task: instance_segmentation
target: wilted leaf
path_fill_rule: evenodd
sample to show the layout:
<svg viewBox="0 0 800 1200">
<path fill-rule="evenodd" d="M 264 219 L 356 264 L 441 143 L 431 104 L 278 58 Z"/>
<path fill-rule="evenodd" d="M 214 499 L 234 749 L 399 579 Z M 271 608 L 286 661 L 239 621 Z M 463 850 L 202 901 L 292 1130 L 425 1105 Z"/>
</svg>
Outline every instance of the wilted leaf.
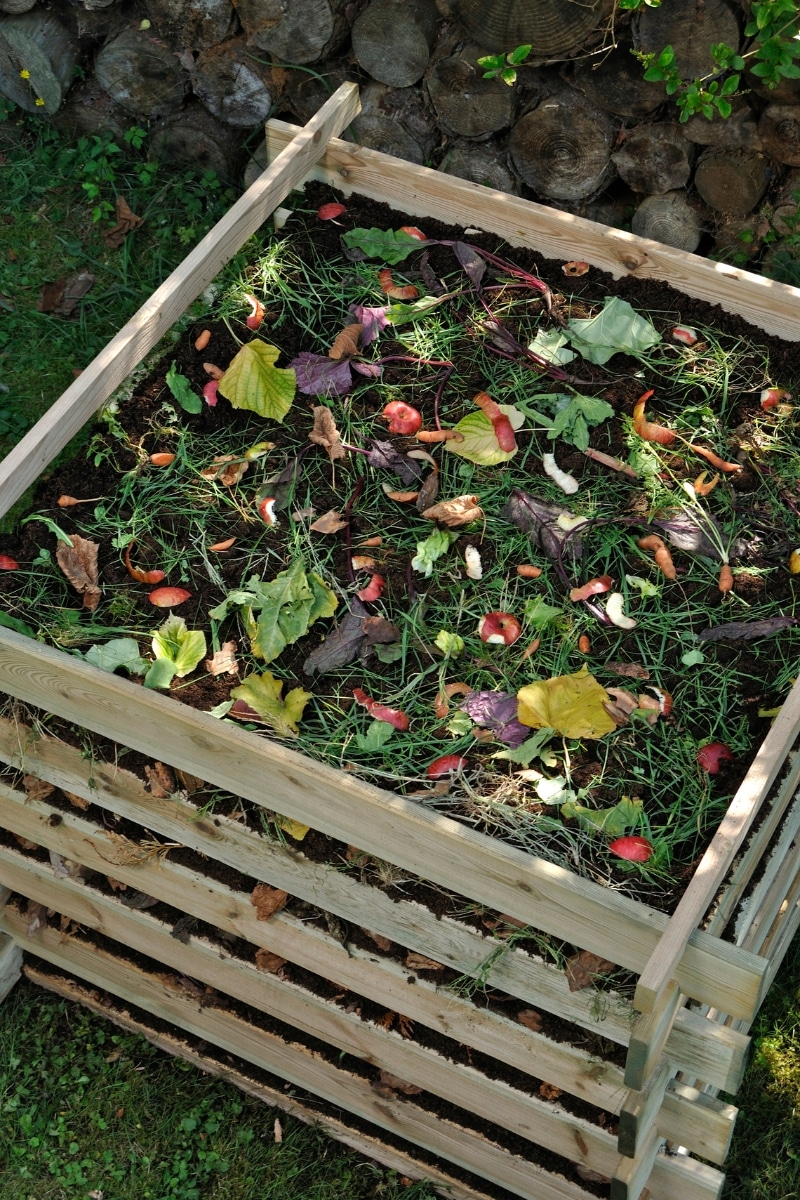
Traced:
<svg viewBox="0 0 800 1200">
<path fill-rule="evenodd" d="M 247 590 L 231 592 L 222 604 L 209 612 L 214 620 L 223 621 L 231 605 L 243 607 L 251 639 L 252 653 L 268 662 L 273 661 L 286 646 L 294 643 L 307 632 L 310 626 L 319 618 L 333 615 L 338 604 L 335 594 L 314 572 L 306 573 L 303 559 L 297 559 L 292 565 L 269 582 L 261 581 L 255 576 L 250 579 Z"/>
<path fill-rule="evenodd" d="M 133 638 L 117 638 L 103 644 L 96 644 L 90 647 L 85 654 L 86 661 L 105 671 L 112 672 L 121 667 L 125 669 L 130 674 L 141 675 L 146 673 L 149 664 L 140 656 L 138 644 Z"/>
<path fill-rule="evenodd" d="M 532 1009 L 522 1009 L 517 1014 L 517 1020 L 527 1028 L 534 1032 L 540 1032 L 542 1028 L 542 1017 L 540 1013 Z"/>
<path fill-rule="evenodd" d="M 174 677 L 182 678 L 189 674 L 196 668 L 207 653 L 206 640 L 202 631 L 189 630 L 183 617 L 172 613 L 153 635 L 152 644 L 155 660 L 145 678 L 145 687 L 152 689 L 168 687 Z"/>
<path fill-rule="evenodd" d="M 95 276 L 85 268 L 67 277 L 62 277 L 58 281 L 44 284 L 37 299 L 37 310 L 41 312 L 49 312 L 65 317 L 70 316 L 81 299 L 88 293 L 95 281 Z"/>
<path fill-rule="evenodd" d="M 454 534 L 449 534 L 446 530 L 436 529 L 426 540 L 417 543 L 415 555 L 411 563 L 412 569 L 430 577 L 433 571 L 433 564 L 447 552 L 452 542 L 458 537 Z"/>
<path fill-rule="evenodd" d="M 364 306 L 354 305 L 349 309 L 362 326 L 361 342 L 364 347 L 370 344 L 389 323 L 387 314 L 389 306 Z"/>
<path fill-rule="evenodd" d="M 128 233 L 139 227 L 142 223 L 142 218 L 136 215 L 122 196 L 118 196 L 116 201 L 115 214 L 117 220 L 115 225 L 103 231 L 102 236 L 108 248 L 113 249 L 119 248 L 123 243 Z"/>
<path fill-rule="evenodd" d="M 583 546 L 580 533 L 570 533 L 559 525 L 559 519 L 572 516 L 568 509 L 540 499 L 520 489 L 513 489 L 509 500 L 501 511 L 501 516 L 529 535 L 533 545 L 540 547 L 551 559 L 559 560 L 562 556 L 578 560 L 582 555 Z"/>
<path fill-rule="evenodd" d="M 308 436 L 311 442 L 324 448 L 332 462 L 346 457 L 346 452 L 341 443 L 340 435 L 330 409 L 323 405 L 312 407 L 314 422 L 312 430 Z"/>
<path fill-rule="evenodd" d="M 447 294 L 440 296 L 425 296 L 418 300 L 407 303 L 400 301 L 388 307 L 387 316 L 391 324 L 398 325 L 423 318 L 449 298 Z"/>
<path fill-rule="evenodd" d="M 445 450 L 482 466 L 495 465 L 510 460 L 517 451 L 501 449 L 494 427 L 481 410 L 469 413 L 452 428 L 462 437 L 462 441 L 452 438 L 445 443 Z M 514 430 L 520 429 L 525 421 L 524 415 L 519 409 L 509 405 L 499 405 L 500 412 L 508 417 Z"/>
<path fill-rule="evenodd" d="M 751 640 L 756 638 L 772 636 L 785 629 L 798 624 L 798 618 L 783 616 L 752 622 L 733 622 L 720 626 L 706 628 L 697 635 L 700 641 L 714 641 L 738 639 Z"/>
<path fill-rule="evenodd" d="M 419 240 L 401 231 L 383 230 L 374 227 L 369 229 L 363 228 L 354 229 L 342 235 L 342 242 L 347 248 L 360 250 L 366 257 L 380 258 L 387 263 L 393 265 L 403 260 L 415 249 L 421 249 Z"/>
<path fill-rule="evenodd" d="M 443 970 L 443 964 L 414 951 L 409 951 L 406 957 L 405 964 L 409 969 L 416 970 Z"/>
<path fill-rule="evenodd" d="M 305 394 L 325 396 L 344 396 L 352 389 L 353 382 L 349 360 L 338 361 L 325 356 L 303 351 L 292 360 L 291 366 L 295 371 L 298 390 Z"/>
<path fill-rule="evenodd" d="M 421 1087 L 410 1083 L 385 1070 L 381 1070 L 378 1080 L 372 1085 L 373 1089 L 379 1092 L 390 1093 L 399 1092 L 406 1095 L 414 1095 L 421 1094 L 423 1090 Z"/>
<path fill-rule="evenodd" d="M 492 757 L 500 760 L 507 761 L 527 767 L 532 760 L 539 757 L 545 766 L 555 766 L 557 761 L 551 751 L 547 749 L 547 745 L 555 734 L 555 730 L 545 727 L 540 729 L 533 735 L 516 747 L 495 753 Z M 516 773 L 522 777 L 524 772 Z"/>
<path fill-rule="evenodd" d="M 310 830 L 310 826 L 279 814 L 275 814 L 275 822 L 278 826 L 282 830 L 295 840 L 302 841 Z"/>
<path fill-rule="evenodd" d="M 185 411 L 191 414 L 198 414 L 203 408 L 203 399 L 193 389 L 187 377 L 177 370 L 176 362 L 173 361 L 165 377 L 165 381 L 172 396 Z"/>
<path fill-rule="evenodd" d="M 580 1164 L 576 1164 L 575 1169 L 576 1173 L 582 1181 L 597 1183 L 607 1185 L 611 1182 L 610 1178 L 605 1176 L 598 1172 Z"/>
<path fill-rule="evenodd" d="M 359 322 L 348 325 L 342 329 L 333 342 L 328 352 L 328 358 L 339 361 L 344 359 L 348 359 L 359 353 L 359 340 L 364 331 L 363 325 Z"/>
<path fill-rule="evenodd" d="M 288 901 L 290 895 L 285 891 L 273 887 L 260 881 L 255 887 L 250 897 L 250 902 L 256 910 L 257 920 L 267 920 L 284 907 Z"/>
<path fill-rule="evenodd" d="M 463 242 L 457 241 L 453 245 L 453 251 L 455 255 L 474 287 L 479 288 L 486 270 L 486 262 L 474 248 Z"/>
<path fill-rule="evenodd" d="M 38 801 L 46 799 L 55 789 L 54 785 L 31 775 L 27 774 L 23 776 L 23 785 L 25 789 L 28 801 Z"/>
<path fill-rule="evenodd" d="M 379 933 L 374 932 L 362 926 L 360 930 L 367 936 L 381 949 L 386 952 L 390 951 L 393 947 L 393 943 L 391 939 Z"/>
<path fill-rule="evenodd" d="M 93 612 L 99 603 L 101 592 L 99 585 L 98 554 L 99 548 L 98 544 L 73 533 L 70 537 L 71 547 L 59 540 L 56 552 L 56 559 L 61 570 L 72 585 L 83 597 L 83 607 Z"/>
<path fill-rule="evenodd" d="M 617 726 L 603 707 L 608 695 L 584 665 L 577 673 L 536 682 L 525 686 L 518 693 L 518 721 L 534 728 L 550 727 L 566 737 L 598 739 L 613 731 Z"/>
<path fill-rule="evenodd" d="M 476 724 L 493 732 L 498 740 L 512 748 L 520 747 L 529 736 L 529 727 L 520 723 L 517 718 L 517 696 L 505 692 L 487 690 L 468 693 L 464 700 L 463 709 Z"/>
<path fill-rule="evenodd" d="M 415 503 L 417 510 L 423 514 L 423 516 L 427 515 L 425 510 L 435 505 L 439 493 L 440 479 L 439 472 L 435 470 L 430 472 L 422 484 L 417 495 Z"/>
<path fill-rule="evenodd" d="M 250 710 L 256 714 L 280 736 L 291 737 L 297 736 L 299 732 L 298 723 L 302 717 L 306 705 L 312 694 L 301 688 L 292 689 L 282 698 L 283 681 L 276 679 L 268 670 L 260 675 L 254 673 L 246 677 L 230 694 L 237 701 L 242 701 Z M 236 703 L 230 713 L 236 715 Z"/>
<path fill-rule="evenodd" d="M 539 1086 L 539 1095 L 544 1099 L 548 1101 L 554 1101 L 558 1099 L 562 1093 L 562 1089 L 551 1083 L 543 1082 Z"/>
<path fill-rule="evenodd" d="M 170 767 L 157 761 L 152 766 L 147 764 L 144 769 L 150 788 L 151 794 L 157 798 L 166 798 L 175 793 L 177 789 L 176 781 Z"/>
<path fill-rule="evenodd" d="M 593 986 L 596 978 L 616 969 L 616 964 L 586 950 L 582 950 L 567 960 L 566 976 L 570 991 L 576 991 Z"/>
<path fill-rule="evenodd" d="M 232 640 L 224 643 L 205 664 L 206 669 L 211 675 L 216 676 L 223 674 L 238 675 L 239 667 L 236 657 L 236 642 Z"/>
<path fill-rule="evenodd" d="M 366 615 L 366 609 L 358 600 L 354 598 L 351 609 L 336 627 L 308 657 L 302 666 L 305 674 L 324 673 L 336 670 L 357 658 L 365 642 L 364 619 Z"/>
<path fill-rule="evenodd" d="M 347 522 L 339 513 L 334 510 L 329 510 L 310 525 L 310 530 L 326 534 L 336 533 L 347 526 Z"/>
<path fill-rule="evenodd" d="M 277 974 L 285 964 L 287 960 L 279 955 L 269 951 L 262 947 L 258 947 L 256 951 L 255 960 L 256 968 L 261 971 Z"/>
<path fill-rule="evenodd" d="M 588 361 L 597 364 L 605 364 L 615 353 L 622 352 L 634 355 L 645 351 L 660 341 L 661 337 L 650 321 L 638 315 L 629 303 L 616 297 L 609 297 L 597 316 L 587 319 L 573 319 L 568 322 L 567 333 L 579 354 Z"/>
<path fill-rule="evenodd" d="M 534 339 L 528 346 L 528 350 L 540 356 L 550 363 L 560 365 L 565 364 L 575 359 L 575 353 L 568 346 L 568 338 L 561 329 L 551 330 L 539 329 Z"/>
<path fill-rule="evenodd" d="M 590 832 L 600 832 L 610 837 L 617 837 L 639 824 L 643 806 L 642 800 L 624 796 L 616 805 L 603 809 L 591 809 L 569 800 L 561 805 L 561 815 L 566 819 L 576 819 L 582 827 Z"/>
<path fill-rule="evenodd" d="M 295 372 L 292 368 L 276 368 L 274 364 L 280 353 L 278 348 L 256 339 L 243 345 L 234 357 L 219 384 L 219 392 L 236 408 L 250 410 L 265 418 L 281 422 L 291 407 L 297 384 Z"/>
<path fill-rule="evenodd" d="M 478 503 L 479 497 L 475 495 L 462 495 L 446 501 L 442 501 L 422 511 L 422 516 L 427 519 L 436 521 L 450 528 L 470 523 L 474 521 L 483 519 L 484 514 Z"/>
<path fill-rule="evenodd" d="M 399 641 L 401 636 L 399 627 L 392 622 L 380 616 L 365 616 L 362 627 L 368 645 L 372 646 L 380 644 L 391 644 Z"/>
<path fill-rule="evenodd" d="M 396 450 L 390 441 L 373 440 L 371 448 L 367 453 L 367 461 L 371 466 L 389 469 L 395 472 L 405 486 L 413 483 L 421 477 L 423 470 L 421 464 Z"/>
<path fill-rule="evenodd" d="M 238 483 L 249 468 L 249 462 L 241 456 L 230 454 L 214 457 L 211 464 L 201 471 L 201 476 L 210 481 L 216 481 L 229 488 Z"/>
<path fill-rule="evenodd" d="M 274 499 L 274 511 L 279 512 L 288 506 L 301 473 L 301 461 L 297 457 L 290 460 L 284 468 L 265 479 L 261 489 L 270 488 Z"/>
</svg>

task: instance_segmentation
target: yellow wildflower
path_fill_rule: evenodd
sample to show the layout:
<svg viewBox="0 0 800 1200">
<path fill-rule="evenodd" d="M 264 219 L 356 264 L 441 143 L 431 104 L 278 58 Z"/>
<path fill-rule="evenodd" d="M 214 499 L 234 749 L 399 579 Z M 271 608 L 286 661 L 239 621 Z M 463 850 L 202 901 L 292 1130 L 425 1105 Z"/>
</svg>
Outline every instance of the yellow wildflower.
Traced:
<svg viewBox="0 0 800 1200">
<path fill-rule="evenodd" d="M 22 69 L 19 73 L 22 79 L 30 79 L 30 71 L 26 69 Z"/>
<path fill-rule="evenodd" d="M 45 106 L 46 102 L 43 98 L 37 97 L 35 100 L 35 104 L 38 108 L 38 106 Z"/>
</svg>

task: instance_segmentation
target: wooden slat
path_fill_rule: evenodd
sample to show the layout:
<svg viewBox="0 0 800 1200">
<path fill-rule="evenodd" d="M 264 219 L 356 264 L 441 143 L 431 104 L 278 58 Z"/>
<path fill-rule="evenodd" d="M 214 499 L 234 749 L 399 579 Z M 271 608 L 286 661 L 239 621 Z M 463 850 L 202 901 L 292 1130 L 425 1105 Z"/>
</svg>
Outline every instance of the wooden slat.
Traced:
<svg viewBox="0 0 800 1200">
<path fill-rule="evenodd" d="M 637 1158 L 624 1158 L 611 1181 L 610 1192 L 610 1200 L 639 1200 L 653 1169 L 662 1142 L 655 1128 L 651 1127 L 641 1146 Z"/>
<path fill-rule="evenodd" d="M 684 1005 L 686 1000 L 677 984 L 672 984 L 665 992 L 656 1011 L 639 1017 L 632 1031 L 625 1071 L 625 1082 L 627 1087 L 635 1091 L 643 1089 L 650 1075 L 658 1066 L 671 1033 L 676 1015 Z"/>
<path fill-rule="evenodd" d="M 11 937 L 0 935 L 0 1002 L 4 999 L 15 985 L 21 976 L 22 962 L 22 952 Z"/>
<path fill-rule="evenodd" d="M 322 152 L 330 136 L 340 133 L 360 111 L 357 85 L 345 82 L 304 128 L 297 130 L 297 136 L 190 253 L 3 461 L 0 477 L 0 517 L 4 514 L 127 376 L 279 204 L 301 182 Z"/>
<path fill-rule="evenodd" d="M 618 1147 L 621 1154 L 630 1159 L 638 1158 L 656 1126 L 656 1117 L 662 1105 L 673 1072 L 670 1064 L 663 1060 L 658 1069 L 650 1075 L 645 1089 L 640 1091 L 629 1090 L 624 1097 L 620 1111 Z"/>
<path fill-rule="evenodd" d="M 739 1110 L 735 1106 L 722 1102 L 701 1090 L 679 1081 L 673 1080 L 665 1098 L 665 1104 L 659 1117 L 658 1130 L 670 1142 L 677 1146 L 684 1146 L 693 1153 L 721 1165 L 725 1162 L 730 1148 L 730 1144 Z M 704 1149 L 700 1146 L 704 1135 L 698 1124 L 697 1135 L 691 1147 L 686 1146 L 681 1131 L 676 1128 L 671 1131 L 669 1120 L 665 1115 L 667 1108 L 667 1102 L 673 1097 L 682 1099 L 691 1105 L 695 1114 L 704 1109 L 712 1118 L 714 1126 L 714 1142 Z M 712 1123 L 707 1121 L 702 1123 L 707 1127 Z"/>
<path fill-rule="evenodd" d="M 143 1019 L 139 1019 L 124 1007 L 113 1007 L 108 998 L 99 1000 L 96 992 L 69 976 L 54 973 L 29 962 L 24 968 L 25 977 L 35 985 L 48 990 L 72 1003 L 80 1004 L 118 1027 L 142 1037 L 159 1049 L 194 1066 L 200 1071 L 232 1084 L 248 1095 L 301 1121 L 321 1129 L 335 1140 L 399 1173 L 414 1179 L 424 1180 L 450 1200 L 492 1200 L 485 1191 L 453 1177 L 440 1166 L 421 1162 L 411 1148 L 405 1151 L 361 1130 L 357 1131 L 331 1115 L 322 1112 L 318 1103 L 304 1104 L 286 1093 L 283 1087 L 257 1082 L 246 1071 L 244 1062 L 234 1067 L 226 1056 L 225 1061 L 212 1055 L 207 1046 L 203 1052 L 171 1032 L 155 1029 Z"/>
<path fill-rule="evenodd" d="M 468 879 L 471 898 L 572 943 L 591 950 L 630 970 L 641 971 L 654 951 L 667 922 L 665 915 L 424 808 L 258 736 L 237 728 L 7 630 L 0 630 L 0 687 L 8 693 L 137 749 L 369 852 L 393 862 L 459 894 Z M 752 1015 L 758 1002 L 765 964 L 753 956 L 695 930 L 674 973 L 687 994 L 739 1016 Z"/>
<path fill-rule="evenodd" d="M 285 1078 L 372 1122 L 473 1171 L 477 1168 L 470 1149 L 477 1141 L 480 1145 L 478 1174 L 513 1191 L 525 1200 L 559 1200 L 585 1195 L 580 1189 L 509 1154 L 472 1131 L 453 1126 L 458 1132 L 455 1154 L 445 1132 L 449 1125 L 409 1102 L 378 1097 L 368 1083 L 336 1067 L 291 1039 L 289 1030 L 281 1037 L 257 1028 L 230 1013 L 187 998 L 178 979 L 170 975 L 154 975 L 104 950 L 70 939 L 64 941 L 57 930 L 43 929 L 29 940 L 20 914 L 6 910 L 0 923 L 23 948 L 102 987 L 151 1013 Z M 723 1176 L 688 1158 L 678 1163 L 659 1157 L 647 1183 L 654 1200 L 716 1200 Z M 590 1126 L 591 1145 L 586 1150 L 606 1162 L 603 1146 Z M 606 1166 L 617 1165 L 616 1153 Z M 584 1147 L 576 1145 L 577 1154 L 584 1155 Z"/>
<path fill-rule="evenodd" d="M 429 216 L 460 227 L 474 226 L 503 237 L 512 245 L 528 246 L 561 262 L 578 257 L 616 277 L 653 278 L 669 283 L 679 291 L 738 314 L 760 329 L 790 340 L 800 340 L 800 291 L 793 287 L 647 239 L 530 202 L 334 138 L 309 176 L 339 189 L 347 195 L 354 191 L 420 218 Z M 275 157 L 292 137 L 297 127 L 272 119 L 266 129 L 268 157 Z"/>
<path fill-rule="evenodd" d="M 729 1094 L 735 1094 L 740 1088 L 747 1065 L 750 1039 L 743 1031 L 709 1021 L 697 1011 L 684 1008 L 677 1015 L 672 1031 L 665 1047 L 665 1052 L 675 1064 L 684 1068 L 687 1061 L 691 1061 L 692 1067 L 687 1069 L 695 1072 L 696 1077 Z M 685 1039 L 689 1039 L 689 1045 L 685 1045 Z"/>
<path fill-rule="evenodd" d="M 636 1008 L 645 1013 L 654 1011 L 663 992 L 677 975 L 679 963 L 689 940 L 711 904 L 747 833 L 800 730 L 800 680 L 790 691 L 713 838 L 696 869 L 650 960 L 643 969 L 636 988 L 634 1003 Z"/>
<path fill-rule="evenodd" d="M 761 954 L 768 932 L 773 926 L 800 868 L 800 802 L 785 821 L 761 877 L 749 897 L 742 913 L 742 923 L 747 932 L 738 940 L 742 947 Z"/>
</svg>

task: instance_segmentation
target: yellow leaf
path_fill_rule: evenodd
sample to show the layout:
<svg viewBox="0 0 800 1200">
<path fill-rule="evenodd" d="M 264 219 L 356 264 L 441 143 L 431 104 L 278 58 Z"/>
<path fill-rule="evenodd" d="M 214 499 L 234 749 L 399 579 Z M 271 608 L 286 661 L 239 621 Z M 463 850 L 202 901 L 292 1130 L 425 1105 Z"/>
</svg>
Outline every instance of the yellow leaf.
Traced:
<svg viewBox="0 0 800 1200">
<path fill-rule="evenodd" d="M 233 407 L 255 411 L 262 417 L 281 422 L 290 408 L 296 391 L 296 377 L 293 368 L 276 368 L 274 364 L 280 352 L 277 348 L 256 339 L 243 345 L 230 363 L 219 384 L 219 393 L 228 399 Z"/>
<path fill-rule="evenodd" d="M 294 839 L 301 842 L 309 831 L 310 826 L 304 824 L 282 815 L 276 813 L 275 817 L 276 825 Z"/>
<path fill-rule="evenodd" d="M 557 677 L 527 685 L 518 692 L 518 721 L 535 729 L 549 727 L 566 737 L 598 739 L 615 730 L 616 724 L 603 705 L 610 698 L 585 665 L 575 674 Z"/>
</svg>

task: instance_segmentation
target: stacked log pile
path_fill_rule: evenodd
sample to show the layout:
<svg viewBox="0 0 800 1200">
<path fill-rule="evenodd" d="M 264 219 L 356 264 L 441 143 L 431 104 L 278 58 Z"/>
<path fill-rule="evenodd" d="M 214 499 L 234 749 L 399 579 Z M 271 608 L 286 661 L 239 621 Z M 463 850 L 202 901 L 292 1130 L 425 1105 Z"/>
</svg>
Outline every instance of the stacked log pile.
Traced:
<svg viewBox="0 0 800 1200">
<path fill-rule="evenodd" d="M 630 15 L 610 0 L 31 0 L 0 0 L 0 94 L 75 134 L 111 130 L 117 137 L 133 124 L 150 128 L 154 153 L 231 176 L 242 172 L 244 148 L 258 145 L 257 130 L 270 115 L 305 122 L 338 83 L 350 77 L 362 86 L 363 110 L 348 135 L 363 145 L 701 253 L 757 259 L 764 246 L 794 235 L 800 146 L 800 81 L 786 81 L 773 92 L 746 75 L 729 119 L 694 116 L 683 124 L 662 83 L 647 83 L 633 51 L 656 52 L 670 43 L 681 75 L 688 79 L 707 73 L 713 42 L 743 48 L 748 0 L 677 0 Z M 513 86 L 484 76 L 477 58 L 530 43 L 534 48 Z"/>
</svg>

